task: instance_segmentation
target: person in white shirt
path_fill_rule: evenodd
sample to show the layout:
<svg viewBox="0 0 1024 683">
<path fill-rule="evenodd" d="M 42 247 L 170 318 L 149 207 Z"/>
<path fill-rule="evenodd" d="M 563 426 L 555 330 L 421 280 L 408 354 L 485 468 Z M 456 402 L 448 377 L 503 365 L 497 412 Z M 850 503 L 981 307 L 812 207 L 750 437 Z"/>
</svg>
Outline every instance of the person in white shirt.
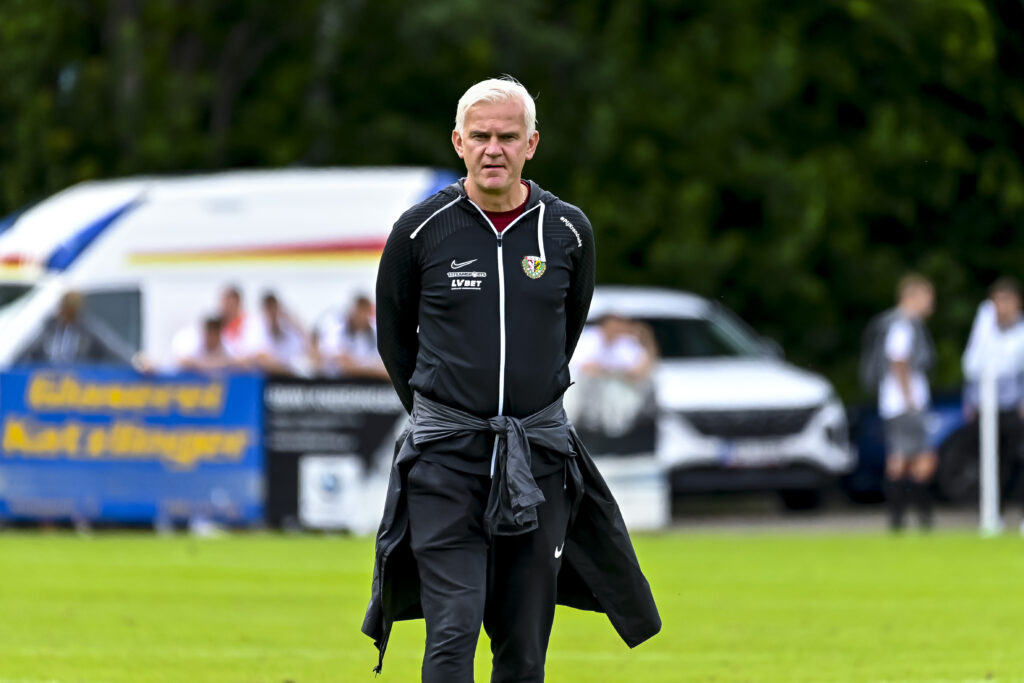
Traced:
<svg viewBox="0 0 1024 683">
<path fill-rule="evenodd" d="M 913 274 L 903 277 L 898 288 L 898 305 L 892 313 L 883 341 L 886 368 L 879 387 L 879 413 L 884 422 L 886 449 L 886 491 L 890 515 L 890 528 L 897 532 L 903 528 L 905 508 L 908 502 L 914 502 L 918 508 L 922 527 L 930 529 L 932 518 L 929 485 L 936 469 L 937 457 L 928 444 L 925 413 L 930 403 L 930 392 L 926 374 L 934 360 L 934 348 L 924 321 L 933 313 L 935 296 L 933 284 L 922 276 Z"/>
<path fill-rule="evenodd" d="M 1024 318 L 1022 314 L 1022 302 L 1019 283 L 1010 278 L 1001 278 L 990 287 L 989 298 L 979 306 L 968 343 L 963 355 L 962 364 L 966 382 L 964 399 L 965 417 L 973 420 L 977 415 L 979 399 L 978 386 L 986 364 L 991 363 L 997 382 L 997 402 L 1001 413 L 1011 413 L 1019 418 L 1024 410 L 1024 386 L 1022 382 L 1024 370 Z"/>
<path fill-rule="evenodd" d="M 331 311 L 316 328 L 314 345 L 317 369 L 320 374 L 330 377 L 360 377 L 387 380 L 388 375 L 377 350 L 377 336 L 373 303 L 368 297 L 359 295 L 347 312 Z"/>
<path fill-rule="evenodd" d="M 172 342 L 172 351 L 175 361 L 175 369 L 187 371 L 212 372 L 244 369 L 245 364 L 226 347 L 222 338 L 224 323 L 219 316 L 209 316 L 203 319 L 201 326 L 191 325 L 177 333 Z"/>
<path fill-rule="evenodd" d="M 212 328 L 211 319 L 215 318 L 220 321 L 221 346 L 231 361 L 225 368 L 244 368 L 246 364 L 243 361 L 247 353 L 247 345 L 257 334 L 261 326 L 259 320 L 246 314 L 242 305 L 242 294 L 238 286 L 228 285 L 222 289 L 220 293 L 217 312 L 191 323 L 176 333 L 172 339 L 172 351 L 173 361 L 169 369 L 175 370 L 182 369 L 183 359 L 199 357 L 206 353 L 219 354 L 204 351 L 206 331 Z M 212 360 L 214 365 L 220 365 L 222 360 Z"/>
<path fill-rule="evenodd" d="M 235 285 L 229 285 L 222 290 L 220 298 L 220 309 L 219 316 L 222 321 L 222 338 L 225 348 L 236 357 L 241 356 L 244 350 L 246 337 L 252 334 L 251 329 L 256 321 L 247 315 L 242 304 L 242 294 L 240 288 Z"/>
<path fill-rule="evenodd" d="M 642 382 L 649 378 L 653 367 L 654 359 L 637 326 L 625 317 L 617 314 L 609 314 L 602 317 L 598 326 L 594 327 L 588 326 L 582 334 L 572 361 L 585 375 L 593 377 L 614 377 L 633 382 Z"/>
<path fill-rule="evenodd" d="M 262 299 L 260 324 L 253 326 L 244 342 L 245 358 L 251 365 L 267 373 L 277 375 L 304 375 L 309 345 L 306 335 L 293 318 L 284 312 L 275 294 L 267 292 Z"/>
<path fill-rule="evenodd" d="M 582 333 L 570 365 L 573 376 L 580 385 L 567 395 L 566 409 L 573 421 L 581 427 L 614 438 L 622 436 L 633 428 L 642 411 L 651 408 L 653 397 L 653 387 L 651 376 L 657 356 L 657 348 L 649 329 L 615 313 L 602 316 L 598 324 L 587 326 Z"/>
<path fill-rule="evenodd" d="M 982 375 L 988 365 L 995 375 L 998 410 L 998 449 L 1004 466 L 999 469 L 1005 473 L 1000 501 L 1004 503 L 1017 492 L 1018 483 L 1024 471 L 1021 460 L 1024 431 L 1024 332 L 1024 320 L 1020 284 L 1012 278 L 1004 277 L 996 281 L 989 290 L 989 298 L 979 306 L 962 362 L 965 379 L 964 396 L 964 412 L 970 428 L 978 432 L 979 388 Z M 1024 534 L 1024 521 L 1020 530 Z"/>
</svg>

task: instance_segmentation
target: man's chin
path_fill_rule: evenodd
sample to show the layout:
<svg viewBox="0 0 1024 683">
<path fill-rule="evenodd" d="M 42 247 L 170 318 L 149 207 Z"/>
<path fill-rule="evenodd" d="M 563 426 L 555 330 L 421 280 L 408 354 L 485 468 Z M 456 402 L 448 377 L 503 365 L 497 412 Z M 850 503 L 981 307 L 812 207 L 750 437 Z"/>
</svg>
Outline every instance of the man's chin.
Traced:
<svg viewBox="0 0 1024 683">
<path fill-rule="evenodd" d="M 506 175 L 500 178 L 494 177 L 476 179 L 475 183 L 480 190 L 489 194 L 501 194 L 508 191 L 513 184 Z"/>
</svg>

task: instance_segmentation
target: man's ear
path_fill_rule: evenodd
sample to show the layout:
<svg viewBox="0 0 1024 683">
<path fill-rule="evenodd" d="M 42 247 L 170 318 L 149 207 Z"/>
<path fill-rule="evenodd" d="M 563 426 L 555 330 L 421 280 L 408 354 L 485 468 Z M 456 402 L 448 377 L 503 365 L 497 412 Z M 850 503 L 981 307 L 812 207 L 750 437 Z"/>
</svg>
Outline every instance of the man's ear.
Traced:
<svg viewBox="0 0 1024 683">
<path fill-rule="evenodd" d="M 452 130 L 452 143 L 459 158 L 464 158 L 463 141 L 461 133 L 457 130 Z"/>
<path fill-rule="evenodd" d="M 539 143 L 539 131 L 534 131 L 528 142 L 528 146 L 526 154 L 526 159 L 528 160 L 532 159 L 536 151 L 537 147 Z"/>
</svg>

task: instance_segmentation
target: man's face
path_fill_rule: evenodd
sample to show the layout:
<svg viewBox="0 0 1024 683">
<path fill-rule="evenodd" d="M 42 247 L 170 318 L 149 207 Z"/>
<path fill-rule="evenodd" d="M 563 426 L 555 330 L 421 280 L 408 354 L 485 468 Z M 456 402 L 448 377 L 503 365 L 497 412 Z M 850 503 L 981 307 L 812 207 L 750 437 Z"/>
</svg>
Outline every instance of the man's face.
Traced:
<svg viewBox="0 0 1024 683">
<path fill-rule="evenodd" d="M 211 353 L 216 352 L 221 347 L 221 327 L 208 326 L 204 328 L 204 348 L 206 352 Z"/>
<path fill-rule="evenodd" d="M 618 316 L 610 315 L 604 319 L 601 325 L 601 330 L 607 342 L 612 342 L 629 333 L 629 322 L 625 319 Z"/>
<path fill-rule="evenodd" d="M 79 299 L 73 299 L 69 297 L 65 297 L 60 303 L 57 316 L 63 323 L 73 323 L 78 319 L 81 303 Z"/>
<path fill-rule="evenodd" d="M 993 294 L 992 298 L 995 308 L 997 319 L 1000 325 L 1007 326 L 1013 323 L 1020 317 L 1021 309 L 1021 301 L 1019 297 L 1012 292 L 1006 291 L 998 291 Z"/>
<path fill-rule="evenodd" d="M 232 292 L 227 292 L 222 295 L 221 312 L 225 320 L 232 320 L 240 314 L 240 299 Z"/>
<path fill-rule="evenodd" d="M 467 170 L 467 182 L 471 182 L 478 190 L 487 194 L 500 195 L 508 193 L 520 180 L 525 162 L 533 157 L 539 140 L 539 134 L 536 130 L 528 139 L 523 104 L 517 100 L 508 100 L 495 103 L 480 102 L 466 110 L 463 131 L 453 131 L 452 140 L 459 157 L 464 160 Z"/>
<path fill-rule="evenodd" d="M 372 309 L 370 305 L 358 305 L 353 308 L 350 320 L 353 327 L 358 330 L 362 330 L 369 329 L 371 325 Z"/>
<path fill-rule="evenodd" d="M 927 318 L 931 316 L 934 311 L 935 303 L 935 296 L 934 287 L 923 285 L 915 288 L 915 295 L 916 307 L 919 315 L 923 318 Z"/>
<path fill-rule="evenodd" d="M 262 311 L 265 323 L 269 331 L 275 338 L 280 336 L 282 332 L 282 328 L 280 311 L 280 307 L 278 303 L 273 301 L 266 301 L 262 303 Z"/>
</svg>

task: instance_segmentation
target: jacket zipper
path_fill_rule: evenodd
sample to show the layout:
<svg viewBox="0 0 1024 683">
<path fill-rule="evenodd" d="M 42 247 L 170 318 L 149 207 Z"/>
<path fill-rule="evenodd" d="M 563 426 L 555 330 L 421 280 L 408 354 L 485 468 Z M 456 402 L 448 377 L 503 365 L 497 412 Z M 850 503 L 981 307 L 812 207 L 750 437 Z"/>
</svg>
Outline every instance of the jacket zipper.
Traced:
<svg viewBox="0 0 1024 683">
<path fill-rule="evenodd" d="M 505 379 L 506 345 L 505 297 L 505 286 L 503 262 L 503 236 L 528 214 L 540 207 L 540 202 L 527 210 L 505 227 L 504 231 L 498 231 L 490 219 L 482 209 L 467 197 L 470 204 L 475 207 L 496 236 L 497 244 L 498 275 L 499 283 L 499 377 L 498 400 L 498 416 L 503 415 L 503 406 Z M 490 465 L 490 476 L 493 478 L 495 472 L 498 438 L 495 438 Z"/>
</svg>

